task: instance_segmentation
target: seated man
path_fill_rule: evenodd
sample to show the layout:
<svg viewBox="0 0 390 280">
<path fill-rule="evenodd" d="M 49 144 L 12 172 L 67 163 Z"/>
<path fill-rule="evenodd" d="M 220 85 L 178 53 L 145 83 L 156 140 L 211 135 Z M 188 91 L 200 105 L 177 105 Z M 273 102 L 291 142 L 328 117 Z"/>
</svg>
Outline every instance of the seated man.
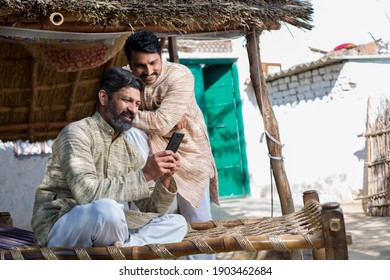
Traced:
<svg viewBox="0 0 390 280">
<path fill-rule="evenodd" d="M 179 156 L 171 151 L 163 150 L 147 157 L 146 162 L 140 154 L 125 138 L 124 131 L 130 129 L 140 103 L 140 95 L 143 90 L 142 81 L 127 70 L 115 66 L 106 72 L 101 81 L 98 96 L 99 107 L 94 115 L 68 125 L 59 134 L 52 147 L 53 152 L 47 162 L 46 173 L 36 192 L 32 221 L 32 228 L 35 233 L 35 242 L 37 246 L 60 247 L 94 247 L 115 245 L 116 246 L 140 246 L 151 243 L 160 243 L 181 242 L 187 231 L 187 222 L 180 214 L 166 214 L 177 193 L 176 183 L 172 176 L 180 167 Z M 124 204 L 134 201 L 140 211 L 132 211 L 124 207 Z"/>
</svg>

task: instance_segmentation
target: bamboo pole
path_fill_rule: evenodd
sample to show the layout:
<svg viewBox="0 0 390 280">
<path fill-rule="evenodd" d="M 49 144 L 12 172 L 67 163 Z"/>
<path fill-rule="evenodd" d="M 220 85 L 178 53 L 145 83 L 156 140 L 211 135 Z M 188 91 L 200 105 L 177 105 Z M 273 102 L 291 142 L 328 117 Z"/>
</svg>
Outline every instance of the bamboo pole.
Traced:
<svg viewBox="0 0 390 280">
<path fill-rule="evenodd" d="M 268 97 L 268 94 L 265 79 L 262 72 L 261 65 L 259 41 L 260 31 L 256 30 L 251 30 L 251 32 L 246 35 L 248 56 L 250 65 L 250 74 L 258 106 L 262 115 L 265 130 L 275 139 L 280 142 L 280 138 L 278 128 L 278 124 Z M 282 213 L 283 215 L 295 212 L 295 210 L 290 188 L 284 167 L 282 157 L 281 146 L 268 137 L 266 139 L 270 157 L 270 162 L 272 169 L 281 204 Z"/>
<path fill-rule="evenodd" d="M 170 61 L 178 63 L 179 61 L 178 52 L 177 43 L 177 39 L 175 35 L 171 36 L 169 36 L 168 39 L 169 58 Z"/>
<path fill-rule="evenodd" d="M 83 249 L 85 259 L 102 260 L 124 259 L 137 260 L 160 259 L 161 257 L 152 246 L 144 245 L 146 246 L 120 247 L 121 248 L 104 247 L 91 247 Z M 14 259 L 37 260 L 46 260 L 48 256 L 62 260 L 76 260 L 80 259 L 77 248 L 46 248 L 42 253 L 42 248 L 31 247 L 29 248 L 20 248 L 16 250 L 8 250 L 0 252 L 2 255 L 0 259 L 10 260 Z M 309 238 L 311 242 L 316 248 L 320 248 L 324 247 L 324 242 L 322 234 L 313 234 L 306 238 L 300 235 L 282 235 L 278 236 L 278 245 L 283 244 L 284 250 L 305 249 L 311 249 L 312 245 L 305 239 Z M 238 242 L 236 238 L 232 236 L 213 238 L 204 241 L 216 253 L 239 251 L 243 251 L 242 245 Z M 162 245 L 164 249 L 172 258 L 203 253 L 192 241 L 184 241 L 183 242 L 173 243 Z M 256 251 L 269 250 L 276 250 L 275 245 L 268 236 L 246 237 L 252 246 L 252 249 Z"/>
</svg>

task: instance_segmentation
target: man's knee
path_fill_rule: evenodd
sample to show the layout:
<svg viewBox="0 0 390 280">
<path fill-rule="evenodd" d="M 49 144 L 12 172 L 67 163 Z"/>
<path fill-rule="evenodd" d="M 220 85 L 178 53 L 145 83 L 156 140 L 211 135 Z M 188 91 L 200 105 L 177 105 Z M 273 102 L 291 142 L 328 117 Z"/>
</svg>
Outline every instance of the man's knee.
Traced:
<svg viewBox="0 0 390 280">
<path fill-rule="evenodd" d="M 177 214 L 170 214 L 168 215 L 173 217 L 171 218 L 174 224 L 175 224 L 177 228 L 177 232 L 178 236 L 182 236 L 183 239 L 187 233 L 188 229 L 188 224 L 184 216 Z"/>
<path fill-rule="evenodd" d="M 123 209 L 123 205 L 122 205 L 118 203 L 114 200 L 105 198 L 106 199 L 102 199 L 92 202 L 91 205 L 91 216 L 95 216 L 97 220 L 106 223 L 111 223 L 115 224 L 125 222 L 124 212 Z"/>
</svg>

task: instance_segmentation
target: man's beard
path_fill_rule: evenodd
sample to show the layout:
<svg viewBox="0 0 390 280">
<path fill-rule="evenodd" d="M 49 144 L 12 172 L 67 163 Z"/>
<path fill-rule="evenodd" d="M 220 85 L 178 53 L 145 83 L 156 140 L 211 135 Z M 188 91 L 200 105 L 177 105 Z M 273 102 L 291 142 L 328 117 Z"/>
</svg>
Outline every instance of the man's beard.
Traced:
<svg viewBox="0 0 390 280">
<path fill-rule="evenodd" d="M 122 131 L 126 131 L 130 129 L 132 127 L 132 123 L 128 123 L 124 121 L 120 118 L 120 115 L 116 117 L 117 118 L 112 119 L 113 123 L 117 128 L 118 129 Z"/>
<path fill-rule="evenodd" d="M 125 131 L 129 130 L 132 126 L 132 121 L 134 117 L 133 113 L 129 112 L 131 111 L 123 112 L 116 114 L 115 109 L 112 105 L 112 102 L 109 102 L 107 109 L 108 116 L 113 126 L 115 126 L 115 128 L 121 131 Z M 131 122 L 126 122 L 120 117 L 125 114 L 127 114 L 132 116 Z"/>
</svg>

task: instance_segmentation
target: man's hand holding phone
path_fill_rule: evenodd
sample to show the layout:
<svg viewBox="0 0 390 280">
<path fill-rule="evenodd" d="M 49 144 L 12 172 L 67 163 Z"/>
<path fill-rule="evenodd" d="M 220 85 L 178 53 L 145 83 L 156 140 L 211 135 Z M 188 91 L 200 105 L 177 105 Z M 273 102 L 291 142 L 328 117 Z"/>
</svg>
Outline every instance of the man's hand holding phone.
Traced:
<svg viewBox="0 0 390 280">
<path fill-rule="evenodd" d="M 180 162 L 178 154 L 176 152 L 184 136 L 184 133 L 174 132 L 165 150 L 148 156 L 146 163 L 143 169 L 144 176 L 147 181 L 153 180 L 159 178 L 165 187 L 168 189 L 172 175 L 180 168 Z"/>
</svg>

